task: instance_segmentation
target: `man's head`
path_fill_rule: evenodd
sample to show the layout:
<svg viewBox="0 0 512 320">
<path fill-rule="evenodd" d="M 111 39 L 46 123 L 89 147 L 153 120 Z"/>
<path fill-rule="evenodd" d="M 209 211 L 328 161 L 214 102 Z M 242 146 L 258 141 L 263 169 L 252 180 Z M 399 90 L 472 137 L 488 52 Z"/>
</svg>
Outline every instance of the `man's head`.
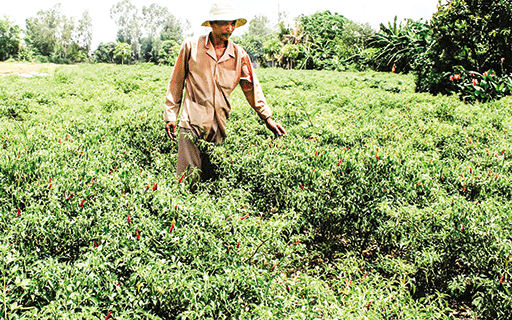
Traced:
<svg viewBox="0 0 512 320">
<path fill-rule="evenodd" d="M 237 28 L 246 24 L 248 20 L 241 18 L 236 9 L 232 4 L 228 3 L 214 3 L 211 8 L 209 16 L 207 20 L 202 23 L 202 26 L 206 27 L 210 27 L 215 28 L 211 24 L 223 25 L 234 22 L 234 26 L 233 30 Z"/>
<path fill-rule="evenodd" d="M 236 20 L 232 20 L 234 21 L 212 21 L 210 22 L 210 26 L 212 29 L 212 34 L 214 38 L 219 40 L 226 41 L 230 38 L 232 34 L 236 27 Z"/>
</svg>

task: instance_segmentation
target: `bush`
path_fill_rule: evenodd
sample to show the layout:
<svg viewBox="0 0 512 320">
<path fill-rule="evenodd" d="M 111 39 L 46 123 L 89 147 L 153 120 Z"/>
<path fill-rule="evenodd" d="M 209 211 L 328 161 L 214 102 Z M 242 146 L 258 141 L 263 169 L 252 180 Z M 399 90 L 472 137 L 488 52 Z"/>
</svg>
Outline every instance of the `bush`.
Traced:
<svg viewBox="0 0 512 320">
<path fill-rule="evenodd" d="M 512 93 L 512 77 L 507 75 L 499 76 L 492 70 L 487 71 L 482 74 L 474 71 L 467 71 L 460 67 L 457 68 L 458 73 L 449 77 L 449 78 L 453 85 L 453 91 L 459 91 L 461 94 L 461 99 L 466 102 L 472 102 L 476 101 L 481 102 L 487 102 L 491 100 L 500 99 Z"/>
<path fill-rule="evenodd" d="M 512 57 L 512 34 L 510 30 L 510 21 L 512 21 L 512 7 L 509 1 L 475 0 L 452 0 L 445 4 L 440 6 L 438 12 L 434 14 L 430 25 L 433 39 L 433 45 L 424 58 L 419 61 L 418 75 L 416 83 L 418 91 L 436 94 L 441 93 L 445 94 L 451 92 L 453 88 L 450 83 L 449 75 L 456 73 L 456 68 L 460 66 L 465 70 L 473 70 L 479 73 L 483 73 L 487 70 L 496 70 L 498 76 L 512 72 L 512 59 L 508 59 L 502 62 L 503 57 Z"/>
<path fill-rule="evenodd" d="M 403 72 L 406 73 L 415 69 L 417 61 L 427 50 L 432 41 L 430 35 L 430 30 L 428 25 L 420 21 L 408 20 L 403 23 L 397 24 L 397 17 L 395 17 L 393 24 L 389 23 L 387 27 L 382 23 L 380 27 L 380 32 L 373 36 L 369 42 L 369 46 L 376 49 L 372 64 L 376 70 L 381 71 Z"/>
<path fill-rule="evenodd" d="M 174 66 L 180 50 L 180 46 L 177 41 L 171 40 L 167 40 L 163 42 L 162 43 L 161 48 L 158 53 L 158 63 L 161 64 L 169 65 Z"/>
</svg>

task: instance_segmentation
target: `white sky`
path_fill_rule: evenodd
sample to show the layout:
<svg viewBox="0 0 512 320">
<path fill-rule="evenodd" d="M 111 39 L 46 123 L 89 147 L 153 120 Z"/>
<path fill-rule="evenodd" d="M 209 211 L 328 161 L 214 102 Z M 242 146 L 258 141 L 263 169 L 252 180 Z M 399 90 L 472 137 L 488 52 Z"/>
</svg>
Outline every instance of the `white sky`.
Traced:
<svg viewBox="0 0 512 320">
<path fill-rule="evenodd" d="M 379 24 L 390 22 L 397 16 L 399 21 L 408 18 L 429 20 L 437 9 L 438 0 L 346 0 L 233 0 L 240 13 L 250 21 L 255 15 L 262 14 L 268 17 L 272 23 L 277 23 L 278 9 L 287 13 L 290 21 L 301 14 L 309 15 L 320 10 L 326 10 L 340 14 L 353 21 L 363 23 L 369 23 L 374 29 L 379 30 Z M 117 30 L 113 21 L 110 17 L 110 8 L 120 0 L 88 0 L 84 1 L 70 0 L 0 0 L 0 20 L 6 15 L 23 29 L 25 29 L 25 19 L 36 16 L 39 10 L 48 10 L 58 3 L 62 3 L 62 13 L 68 17 L 74 17 L 80 19 L 84 11 L 88 10 L 91 16 L 93 25 L 93 50 L 101 42 L 115 41 Z M 214 0 L 131 0 L 141 13 L 142 7 L 155 3 L 167 7 L 176 18 L 190 21 L 192 28 L 188 31 L 198 34 L 206 33 L 208 29 L 199 26 L 208 15 L 211 4 Z M 248 27 L 243 27 L 236 31 L 234 35 L 241 35 Z"/>
</svg>

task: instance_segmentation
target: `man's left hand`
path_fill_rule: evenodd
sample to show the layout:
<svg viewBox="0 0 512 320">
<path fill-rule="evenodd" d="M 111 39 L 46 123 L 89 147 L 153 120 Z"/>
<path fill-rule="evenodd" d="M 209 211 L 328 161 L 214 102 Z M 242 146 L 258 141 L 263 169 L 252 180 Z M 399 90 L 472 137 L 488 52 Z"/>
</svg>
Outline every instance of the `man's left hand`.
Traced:
<svg viewBox="0 0 512 320">
<path fill-rule="evenodd" d="M 283 135 L 287 136 L 288 135 L 286 131 L 283 126 L 276 122 L 272 119 L 270 117 L 266 119 L 266 125 L 269 130 L 273 132 L 276 138 L 281 136 Z"/>
</svg>

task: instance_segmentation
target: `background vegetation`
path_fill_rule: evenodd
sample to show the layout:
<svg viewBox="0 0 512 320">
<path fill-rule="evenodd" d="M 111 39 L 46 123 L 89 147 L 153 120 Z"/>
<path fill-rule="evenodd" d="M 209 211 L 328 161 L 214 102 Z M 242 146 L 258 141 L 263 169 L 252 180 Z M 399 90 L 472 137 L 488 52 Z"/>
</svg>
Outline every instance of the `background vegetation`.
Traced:
<svg viewBox="0 0 512 320">
<path fill-rule="evenodd" d="M 259 15 L 250 20 L 248 32 L 233 39 L 245 48 L 257 65 L 298 69 L 335 70 L 337 71 L 373 69 L 377 71 L 415 73 L 416 91 L 437 94 L 457 93 L 465 102 L 488 101 L 510 95 L 512 91 L 512 51 L 512 37 L 509 22 L 512 18 L 512 4 L 510 0 L 450 0 L 440 5 L 430 21 L 397 20 L 381 25 L 378 33 L 368 25 L 351 21 L 340 14 L 327 11 L 298 16 L 293 25 L 287 24 L 286 12 L 280 12 L 277 25 L 272 25 L 266 16 Z M 188 35 L 189 23 L 175 18 L 168 8 L 153 4 L 140 10 L 128 0 L 123 0 L 112 6 L 110 13 L 118 28 L 116 42 L 102 43 L 93 51 L 91 47 L 92 25 L 87 11 L 78 22 L 61 14 L 59 4 L 47 11 L 41 10 L 36 17 L 27 19 L 24 43 L 21 38 L 21 29 L 6 18 L 0 21 L 0 60 L 9 59 L 47 61 L 66 63 L 87 61 L 91 62 L 124 63 L 146 62 L 174 65 L 181 42 Z"/>
</svg>

